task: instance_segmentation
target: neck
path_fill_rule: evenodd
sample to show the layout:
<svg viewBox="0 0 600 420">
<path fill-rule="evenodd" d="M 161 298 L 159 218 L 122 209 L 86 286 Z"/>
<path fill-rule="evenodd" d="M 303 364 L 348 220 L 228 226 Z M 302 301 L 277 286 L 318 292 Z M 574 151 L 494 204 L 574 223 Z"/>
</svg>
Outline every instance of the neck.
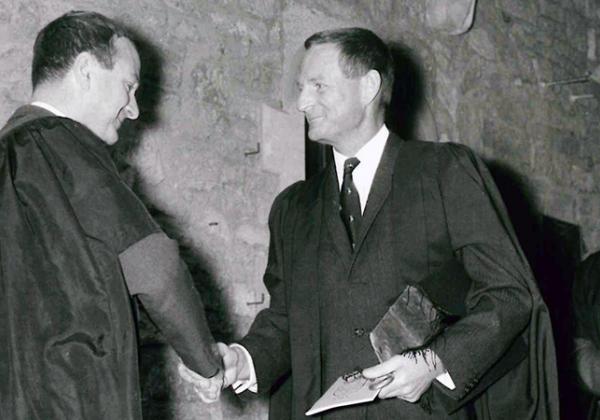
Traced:
<svg viewBox="0 0 600 420">
<path fill-rule="evenodd" d="M 43 102 L 61 111 L 65 116 L 74 120 L 78 120 L 78 107 L 70 102 L 74 95 L 70 94 L 68 89 L 60 83 L 56 82 L 56 83 L 47 82 L 36 87 L 32 94 L 31 102 L 37 102 L 35 101 Z"/>
<path fill-rule="evenodd" d="M 335 144 L 334 148 L 340 153 L 346 156 L 353 156 L 367 143 L 374 137 L 381 128 L 384 123 L 383 113 L 375 117 L 377 118 L 371 118 L 365 119 L 365 121 L 359 128 L 352 138 L 345 138 Z"/>
</svg>

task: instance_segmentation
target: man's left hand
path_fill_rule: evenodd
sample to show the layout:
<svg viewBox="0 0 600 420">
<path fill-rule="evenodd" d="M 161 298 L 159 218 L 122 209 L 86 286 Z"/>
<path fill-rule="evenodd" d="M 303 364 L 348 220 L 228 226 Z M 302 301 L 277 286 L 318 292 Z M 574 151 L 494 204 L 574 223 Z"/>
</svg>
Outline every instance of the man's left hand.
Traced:
<svg viewBox="0 0 600 420">
<path fill-rule="evenodd" d="M 381 390 L 378 396 L 383 399 L 397 397 L 409 402 L 416 402 L 429 387 L 435 378 L 444 373 L 444 368 L 442 362 L 433 351 L 427 349 L 422 351 L 403 355 L 396 355 L 382 363 L 363 370 L 363 376 L 370 379 L 374 379 L 375 381 L 372 387 L 376 388 L 380 386 Z M 385 379 L 378 381 L 376 379 L 387 375 L 392 373 L 393 377 L 391 381 Z"/>
</svg>

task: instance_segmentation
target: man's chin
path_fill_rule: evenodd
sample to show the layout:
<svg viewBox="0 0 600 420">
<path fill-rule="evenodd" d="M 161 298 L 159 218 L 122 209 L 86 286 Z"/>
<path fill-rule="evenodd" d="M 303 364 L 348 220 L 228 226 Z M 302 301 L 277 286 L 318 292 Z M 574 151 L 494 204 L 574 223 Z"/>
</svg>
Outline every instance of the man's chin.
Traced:
<svg viewBox="0 0 600 420">
<path fill-rule="evenodd" d="M 116 131 L 113 133 L 105 133 L 104 135 L 100 136 L 99 136 L 102 141 L 108 145 L 114 145 L 118 140 L 118 134 Z"/>
<path fill-rule="evenodd" d="M 328 140 L 326 139 L 321 137 L 319 138 L 313 138 L 309 136 L 309 140 L 313 142 L 318 143 L 325 146 L 330 146 L 333 144 Z"/>
<path fill-rule="evenodd" d="M 320 142 L 320 139 L 322 139 L 324 133 L 321 131 L 316 129 L 312 129 L 309 127 L 308 133 L 308 137 L 311 141 Z"/>
</svg>

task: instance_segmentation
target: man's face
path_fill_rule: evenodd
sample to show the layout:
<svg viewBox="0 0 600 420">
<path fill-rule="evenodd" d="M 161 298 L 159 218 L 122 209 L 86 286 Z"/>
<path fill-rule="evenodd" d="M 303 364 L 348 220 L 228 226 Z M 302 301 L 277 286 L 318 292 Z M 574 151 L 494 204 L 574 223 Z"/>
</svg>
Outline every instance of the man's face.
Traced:
<svg viewBox="0 0 600 420">
<path fill-rule="evenodd" d="M 297 106 L 300 111 L 304 113 L 309 125 L 309 139 L 335 147 L 352 138 L 365 118 L 365 109 L 361 102 L 361 93 L 360 78 L 350 79 L 344 75 L 339 64 L 339 48 L 333 44 L 321 44 L 313 46 L 305 53 L 297 83 L 299 91 Z"/>
<path fill-rule="evenodd" d="M 105 142 L 110 145 L 116 143 L 118 139 L 118 130 L 125 119 L 137 119 L 139 111 L 135 96 L 135 92 L 139 84 L 140 59 L 134 45 L 126 38 L 122 37 L 115 40 L 114 46 L 115 54 L 113 58 L 113 69 L 107 69 L 100 66 L 94 74 L 94 79 L 90 89 L 91 105 L 91 111 L 85 123 L 89 128 Z"/>
</svg>

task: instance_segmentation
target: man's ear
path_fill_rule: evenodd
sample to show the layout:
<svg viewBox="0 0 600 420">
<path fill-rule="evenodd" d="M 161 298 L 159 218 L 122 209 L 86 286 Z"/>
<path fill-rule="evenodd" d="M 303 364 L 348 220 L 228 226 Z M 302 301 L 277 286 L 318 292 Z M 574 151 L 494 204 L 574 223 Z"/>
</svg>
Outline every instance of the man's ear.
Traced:
<svg viewBox="0 0 600 420">
<path fill-rule="evenodd" d="M 361 98 L 364 105 L 371 103 L 377 96 L 381 89 L 382 85 L 382 79 L 380 74 L 377 70 L 371 69 L 366 74 L 361 77 Z"/>
<path fill-rule="evenodd" d="M 87 91 L 90 87 L 95 68 L 98 64 L 97 60 L 93 55 L 88 52 L 81 52 L 75 59 L 71 69 L 75 82 L 80 88 Z"/>
</svg>

